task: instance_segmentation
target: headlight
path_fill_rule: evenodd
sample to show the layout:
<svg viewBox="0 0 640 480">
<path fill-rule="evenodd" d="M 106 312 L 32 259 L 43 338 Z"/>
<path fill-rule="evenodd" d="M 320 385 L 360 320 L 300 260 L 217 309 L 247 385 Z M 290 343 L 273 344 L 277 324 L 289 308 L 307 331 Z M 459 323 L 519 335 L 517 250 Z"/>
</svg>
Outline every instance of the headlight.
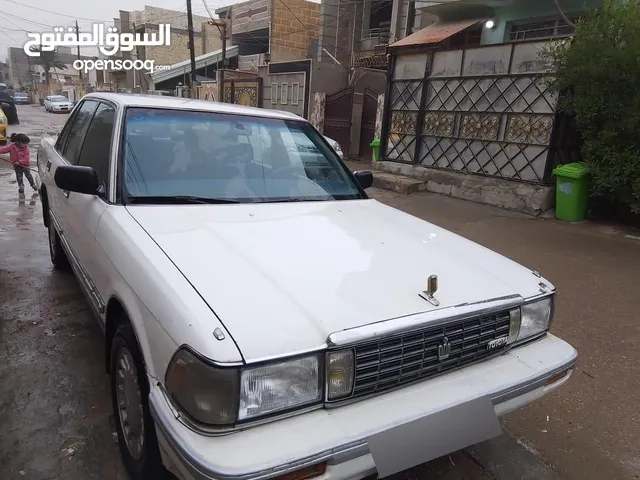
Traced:
<svg viewBox="0 0 640 480">
<path fill-rule="evenodd" d="M 342 151 L 340 145 L 337 143 L 336 142 L 333 146 L 333 148 L 334 148 L 336 152 L 341 153 Z"/>
<path fill-rule="evenodd" d="M 237 422 L 255 419 L 264 416 L 307 406 L 322 401 L 323 388 L 321 384 L 322 372 L 322 364 L 319 354 L 253 367 L 230 367 L 224 368 L 213 366 L 186 349 L 181 349 L 174 357 L 168 369 L 165 382 L 167 391 L 172 398 L 185 413 L 199 423 L 215 426 L 230 426 Z"/>
<path fill-rule="evenodd" d="M 322 397 L 322 389 L 320 383 L 320 361 L 318 355 L 242 370 L 241 377 L 240 400 L 238 417 L 239 421 L 250 419 L 279 411 L 283 411 L 319 402 Z"/>
<path fill-rule="evenodd" d="M 521 322 L 518 337 L 518 342 L 526 339 L 543 333 L 548 330 L 552 319 L 553 311 L 553 304 L 554 300 L 553 296 L 549 296 L 542 299 L 538 300 L 522 305 L 521 310 Z"/>
</svg>

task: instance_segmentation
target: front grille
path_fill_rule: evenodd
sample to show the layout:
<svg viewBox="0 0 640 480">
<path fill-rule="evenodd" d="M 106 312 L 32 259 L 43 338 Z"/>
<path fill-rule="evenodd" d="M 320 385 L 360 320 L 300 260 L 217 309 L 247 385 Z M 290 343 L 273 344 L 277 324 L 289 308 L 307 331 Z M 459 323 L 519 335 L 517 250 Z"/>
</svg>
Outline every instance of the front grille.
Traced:
<svg viewBox="0 0 640 480">
<path fill-rule="evenodd" d="M 380 340 L 368 342 L 355 346 L 355 368 L 356 372 L 353 397 L 357 397 L 386 390 L 421 379 L 425 379 L 487 358 L 506 349 L 507 344 L 491 349 L 487 345 L 493 340 L 508 336 L 510 323 L 509 311 L 497 313 L 470 318 L 384 338 Z M 439 348 L 443 354 L 443 347 L 446 338 L 450 344 L 449 358 L 439 360 Z"/>
</svg>

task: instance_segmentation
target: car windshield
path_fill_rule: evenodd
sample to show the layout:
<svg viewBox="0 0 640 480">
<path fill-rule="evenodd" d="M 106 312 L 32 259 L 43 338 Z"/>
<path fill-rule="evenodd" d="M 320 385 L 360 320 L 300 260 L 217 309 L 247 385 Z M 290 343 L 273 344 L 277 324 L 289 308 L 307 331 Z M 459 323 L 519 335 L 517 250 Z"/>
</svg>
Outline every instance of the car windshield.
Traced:
<svg viewBox="0 0 640 480">
<path fill-rule="evenodd" d="M 52 96 L 50 100 L 54 102 L 67 102 L 68 100 L 66 97 L 62 96 Z"/>
<path fill-rule="evenodd" d="M 174 203 L 176 199 L 228 203 L 340 200 L 365 198 L 351 176 L 333 152 L 309 124 L 301 121 L 217 113 L 162 109 L 128 108 L 126 115 L 124 138 L 124 188 L 129 201 L 161 203 Z"/>
</svg>

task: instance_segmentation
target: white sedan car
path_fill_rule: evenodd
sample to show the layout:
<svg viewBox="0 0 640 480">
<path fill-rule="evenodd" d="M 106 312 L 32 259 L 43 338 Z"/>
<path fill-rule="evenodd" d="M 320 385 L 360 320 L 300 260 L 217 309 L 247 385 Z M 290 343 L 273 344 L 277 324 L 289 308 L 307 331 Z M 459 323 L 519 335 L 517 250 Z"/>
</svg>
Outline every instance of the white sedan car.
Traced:
<svg viewBox="0 0 640 480">
<path fill-rule="evenodd" d="M 44 100 L 44 107 L 47 112 L 55 113 L 59 113 L 63 112 L 66 113 L 70 112 L 73 108 L 73 103 L 66 97 L 62 95 L 53 95 L 47 96 Z"/>
<path fill-rule="evenodd" d="M 323 135 L 324 138 L 338 155 L 340 158 L 344 160 L 344 157 L 342 149 L 339 143 L 336 141 L 328 137 Z"/>
<path fill-rule="evenodd" d="M 553 285 L 536 272 L 443 229 L 368 198 L 364 190 L 372 184 L 371 172 L 349 173 L 307 121 L 286 112 L 175 98 L 100 93 L 84 96 L 56 140 L 45 136 L 38 150 L 44 223 L 48 227 L 51 258 L 56 268 L 72 267 L 105 334 L 106 360 L 121 456 L 132 479 L 157 479 L 167 469 L 180 479 L 357 479 L 376 472 L 381 478 L 500 434 L 498 417 L 537 399 L 563 385 L 572 373 L 578 352 L 550 332 L 556 298 Z M 313 144 L 318 151 L 312 155 L 285 146 L 288 140 Z"/>
</svg>

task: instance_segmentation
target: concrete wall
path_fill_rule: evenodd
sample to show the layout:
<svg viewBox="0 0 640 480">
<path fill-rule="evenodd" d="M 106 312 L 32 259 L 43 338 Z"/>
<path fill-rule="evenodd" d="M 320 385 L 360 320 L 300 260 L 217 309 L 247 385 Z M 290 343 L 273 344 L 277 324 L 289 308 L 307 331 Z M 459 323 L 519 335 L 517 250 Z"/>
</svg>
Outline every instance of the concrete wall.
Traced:
<svg viewBox="0 0 640 480">
<path fill-rule="evenodd" d="M 275 0 L 273 4 L 273 13 L 271 21 L 270 49 L 272 62 L 279 62 L 307 58 L 311 41 L 319 38 L 320 5 L 304 0 Z"/>
<path fill-rule="evenodd" d="M 144 10 L 129 12 L 129 22 L 139 24 L 150 24 L 169 23 L 172 30 L 187 30 L 188 26 L 186 11 L 179 11 L 155 7 L 146 5 Z M 210 20 L 211 18 L 197 15 L 193 15 L 193 26 L 195 34 L 200 32 L 202 23 Z"/>
<path fill-rule="evenodd" d="M 240 34 L 256 30 L 269 28 L 269 23 L 271 19 L 272 4 L 272 0 L 254 0 L 252 1 L 237 3 L 231 6 L 232 34 Z M 216 13 L 228 9 L 226 6 L 216 10 Z"/>
<path fill-rule="evenodd" d="M 347 68 L 334 63 L 318 62 L 313 62 L 311 81 L 311 93 L 320 92 L 330 94 L 334 93 L 347 87 L 349 81 Z"/>
</svg>

